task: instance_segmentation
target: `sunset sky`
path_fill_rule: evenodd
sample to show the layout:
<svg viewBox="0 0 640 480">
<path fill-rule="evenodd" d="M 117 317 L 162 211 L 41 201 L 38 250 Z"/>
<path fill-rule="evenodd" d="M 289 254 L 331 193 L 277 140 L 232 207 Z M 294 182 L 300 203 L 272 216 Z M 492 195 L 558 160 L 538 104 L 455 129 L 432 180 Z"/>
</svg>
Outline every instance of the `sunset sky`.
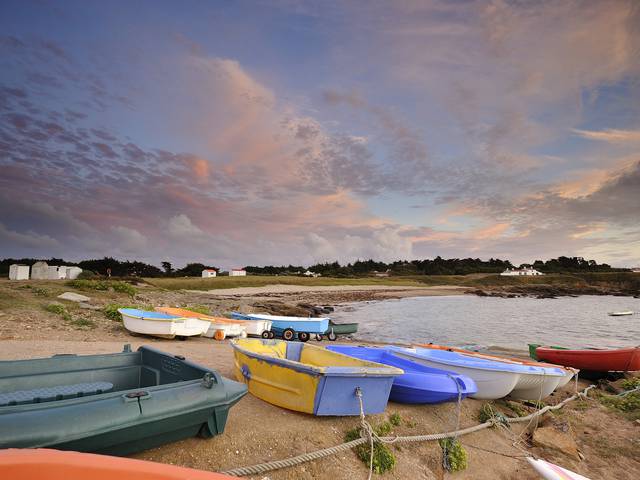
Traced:
<svg viewBox="0 0 640 480">
<path fill-rule="evenodd" d="M 591 258 L 617 266 L 640 266 L 640 1 L 335 1 L 45 1 L 3 0 L 0 4 L 0 257 L 62 257 L 72 260 L 109 256 L 180 265 L 191 260 L 224 267 L 376 258 L 382 260 L 442 257 L 501 257 L 519 263 L 565 255 Z"/>
</svg>

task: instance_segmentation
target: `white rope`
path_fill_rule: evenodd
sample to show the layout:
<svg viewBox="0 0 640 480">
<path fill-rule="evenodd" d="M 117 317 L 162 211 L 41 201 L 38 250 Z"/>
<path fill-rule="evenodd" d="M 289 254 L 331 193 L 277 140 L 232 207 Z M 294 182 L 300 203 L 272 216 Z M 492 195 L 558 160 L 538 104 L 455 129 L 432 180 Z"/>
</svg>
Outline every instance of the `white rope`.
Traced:
<svg viewBox="0 0 640 480">
<path fill-rule="evenodd" d="M 241 467 L 220 472 L 227 475 L 238 476 L 257 475 L 270 471 L 294 466 L 311 461 L 323 458 L 342 452 L 371 441 L 369 438 L 362 437 L 349 442 L 282 460 L 263 463 L 252 466 Z M 473 433 L 493 426 L 501 422 L 493 418 L 484 423 L 451 432 L 399 437 L 379 437 L 372 432 L 377 440 L 385 443 L 434 441 L 446 438 L 453 438 Z M 591 384 L 584 390 L 575 394 L 554 406 L 547 406 L 525 417 L 507 418 L 507 423 L 518 423 L 530 421 L 535 416 L 539 416 L 549 411 L 557 410 L 563 407 L 568 403 L 580 397 L 586 397 L 588 391 L 596 386 Z"/>
</svg>

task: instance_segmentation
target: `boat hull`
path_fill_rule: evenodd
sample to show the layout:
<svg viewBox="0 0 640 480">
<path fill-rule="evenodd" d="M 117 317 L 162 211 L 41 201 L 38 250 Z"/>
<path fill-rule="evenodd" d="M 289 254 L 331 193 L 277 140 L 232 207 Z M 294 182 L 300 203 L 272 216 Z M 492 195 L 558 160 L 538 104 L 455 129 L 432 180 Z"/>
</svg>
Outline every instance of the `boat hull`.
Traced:
<svg viewBox="0 0 640 480">
<path fill-rule="evenodd" d="M 234 350 L 235 376 L 240 381 L 245 382 L 253 395 L 271 404 L 292 410 L 321 416 L 328 415 L 337 416 L 360 415 L 360 403 L 356 392 L 361 391 L 364 414 L 381 413 L 386 407 L 394 377 L 402 373 L 402 370 L 370 362 L 366 362 L 325 350 L 311 345 L 277 340 L 239 339 L 231 341 Z"/>
<path fill-rule="evenodd" d="M 304 332 L 314 334 L 324 334 L 327 330 L 329 326 L 329 318 L 314 318 L 277 316 L 273 315 L 259 314 L 242 314 L 234 311 L 231 318 L 245 320 L 266 320 L 271 321 L 272 329 L 282 331 L 289 329 L 295 332 Z"/>
<path fill-rule="evenodd" d="M 0 362 L 0 393 L 34 391 L 34 400 L 23 404 L 11 404 L 0 407 L 0 448 L 51 448 L 118 455 L 125 455 L 196 435 L 209 437 L 223 432 L 229 409 L 248 391 L 244 385 L 224 378 L 214 371 L 148 347 L 142 347 L 136 352 L 126 350 L 121 354 L 77 356 L 67 355 L 43 359 Z M 77 384 L 88 382 L 110 382 L 114 388 L 110 391 L 89 396 L 78 396 L 59 400 L 41 401 L 39 392 L 46 388 Z M 211 382 L 204 382 L 205 377 L 211 378 Z"/>
<path fill-rule="evenodd" d="M 402 369 L 405 373 L 394 378 L 390 396 L 390 400 L 398 403 L 421 404 L 433 404 L 456 400 L 477 392 L 477 387 L 471 378 L 448 371 L 428 367 L 413 361 L 399 357 L 393 353 L 382 348 L 339 345 L 332 345 L 325 347 L 329 350 L 364 360 L 385 364 Z"/>
<path fill-rule="evenodd" d="M 348 335 L 356 333 L 358 330 L 359 323 L 334 323 L 333 321 L 329 321 L 329 326 L 324 333 L 326 336 L 332 333 L 336 335 Z"/>
<path fill-rule="evenodd" d="M 118 309 L 122 317 L 125 328 L 129 331 L 134 333 L 167 338 L 198 336 L 203 334 L 209 329 L 210 323 L 196 318 L 181 318 L 170 315 L 153 312 L 145 312 L 132 309 Z"/>
<path fill-rule="evenodd" d="M 531 357 L 549 362 L 595 372 L 620 371 L 636 371 L 640 370 L 640 347 L 631 348 L 602 350 L 586 350 L 588 349 L 577 350 L 565 349 L 561 347 L 545 347 L 534 344 L 529 344 Z"/>
<path fill-rule="evenodd" d="M 44 449 L 7 449 L 0 452 L 0 478 L 16 480 L 28 480 L 38 478 L 44 478 L 51 480 L 110 480 L 116 478 L 122 480 L 182 480 L 186 479 L 195 480 L 212 480 L 237 478 L 217 473 L 198 470 L 148 461 L 85 453 Z"/>
<path fill-rule="evenodd" d="M 529 463 L 540 476 L 546 480 L 590 480 L 590 479 L 576 473 L 540 459 L 534 459 L 530 457 L 526 457 Z"/>
<path fill-rule="evenodd" d="M 191 311 L 186 309 L 170 307 L 156 307 L 155 311 L 183 318 L 194 318 L 211 323 L 203 336 L 210 338 L 216 337 L 216 332 L 224 332 L 223 337 L 231 337 L 247 335 L 245 326 L 240 321 L 227 319 L 213 316 Z"/>
</svg>

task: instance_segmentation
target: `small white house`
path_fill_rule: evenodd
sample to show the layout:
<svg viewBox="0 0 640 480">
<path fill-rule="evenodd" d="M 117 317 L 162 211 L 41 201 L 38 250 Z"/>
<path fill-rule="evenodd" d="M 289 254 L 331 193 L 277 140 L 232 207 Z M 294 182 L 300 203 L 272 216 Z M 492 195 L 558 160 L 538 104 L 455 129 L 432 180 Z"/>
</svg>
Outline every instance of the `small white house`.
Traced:
<svg viewBox="0 0 640 480">
<path fill-rule="evenodd" d="M 246 276 L 247 274 L 247 272 L 243 269 L 231 269 L 229 272 L 229 276 Z"/>
<path fill-rule="evenodd" d="M 69 279 L 77 279 L 81 272 L 82 274 L 82 270 L 80 267 L 74 266 L 72 267 L 66 267 L 66 278 Z"/>
<path fill-rule="evenodd" d="M 217 271 L 214 269 L 204 269 L 202 272 L 202 278 L 209 278 L 216 277 L 217 275 Z"/>
<path fill-rule="evenodd" d="M 11 264 L 9 271 L 9 280 L 29 280 L 30 268 L 28 265 L 15 264 Z"/>
<path fill-rule="evenodd" d="M 49 265 L 45 262 L 35 262 L 31 268 L 31 278 L 35 280 L 44 280 L 49 279 Z"/>
<path fill-rule="evenodd" d="M 304 276 L 311 277 L 319 277 L 320 275 L 320 273 L 318 273 L 308 270 L 306 270 L 303 274 Z"/>
<path fill-rule="evenodd" d="M 503 276 L 535 276 L 544 275 L 543 273 L 536 270 L 534 268 L 528 267 L 529 268 L 515 269 L 507 269 L 499 275 Z"/>
</svg>

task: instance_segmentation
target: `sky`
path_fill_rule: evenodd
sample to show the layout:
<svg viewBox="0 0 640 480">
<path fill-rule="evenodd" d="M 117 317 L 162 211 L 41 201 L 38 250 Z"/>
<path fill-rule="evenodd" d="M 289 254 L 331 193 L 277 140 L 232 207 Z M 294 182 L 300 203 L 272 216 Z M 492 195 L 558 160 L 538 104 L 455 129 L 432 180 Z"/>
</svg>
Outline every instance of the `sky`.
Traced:
<svg viewBox="0 0 640 480">
<path fill-rule="evenodd" d="M 581 256 L 617 266 L 640 266 L 640 3 L 633 0 L 497 1 L 308 1 L 286 0 L 228 1 L 49 1 L 3 0 L 0 4 L 0 257 L 61 257 L 71 260 L 108 256 L 179 265 L 193 261 L 225 267 L 337 261 L 469 257 L 509 259 L 516 264 L 562 256 Z"/>
</svg>

